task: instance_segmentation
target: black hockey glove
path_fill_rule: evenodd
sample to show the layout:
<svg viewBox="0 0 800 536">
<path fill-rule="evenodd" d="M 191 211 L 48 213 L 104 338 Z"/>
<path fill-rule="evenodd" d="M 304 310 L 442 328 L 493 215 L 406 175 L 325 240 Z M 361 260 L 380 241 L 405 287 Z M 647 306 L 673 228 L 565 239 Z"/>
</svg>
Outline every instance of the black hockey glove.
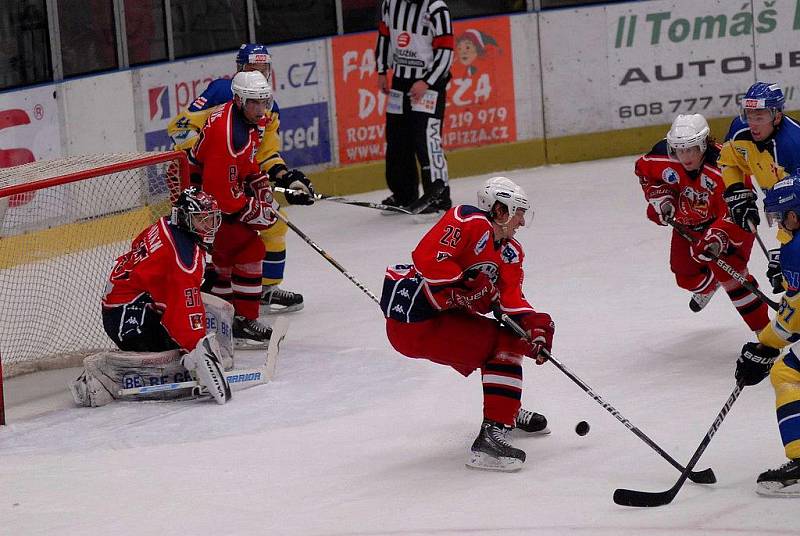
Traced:
<svg viewBox="0 0 800 536">
<path fill-rule="evenodd" d="M 756 202 L 757 198 L 755 192 L 747 188 L 741 183 L 736 183 L 729 186 L 724 193 L 724 199 L 729 208 L 731 219 L 739 226 L 748 232 L 752 232 L 748 223 L 751 222 L 755 227 L 760 223 L 760 219 Z"/>
<path fill-rule="evenodd" d="M 293 168 L 274 181 L 276 185 L 284 188 L 298 191 L 297 193 L 289 192 L 285 192 L 285 196 L 289 204 L 302 205 L 310 205 L 314 203 L 314 189 L 312 183 L 302 171 Z"/>
<path fill-rule="evenodd" d="M 766 275 L 771 284 L 773 293 L 780 293 L 785 291 L 783 284 L 783 278 L 780 260 L 780 248 L 777 248 L 769 250 L 768 255 L 769 262 L 767 272 L 766 270 Z"/>
<path fill-rule="evenodd" d="M 743 347 L 740 356 L 737 361 L 735 376 L 736 382 L 743 380 L 746 386 L 756 385 L 769 375 L 769 372 L 774 362 L 780 354 L 780 350 L 757 343 L 753 342 L 748 342 Z"/>
</svg>

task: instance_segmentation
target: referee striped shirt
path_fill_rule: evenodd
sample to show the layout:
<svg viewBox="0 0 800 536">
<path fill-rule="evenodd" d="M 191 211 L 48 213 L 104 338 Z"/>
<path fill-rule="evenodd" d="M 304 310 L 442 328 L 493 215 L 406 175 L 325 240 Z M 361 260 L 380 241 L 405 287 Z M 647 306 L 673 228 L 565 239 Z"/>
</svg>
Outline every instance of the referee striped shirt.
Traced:
<svg viewBox="0 0 800 536">
<path fill-rule="evenodd" d="M 377 72 L 382 75 L 390 68 L 394 68 L 394 76 L 401 79 L 424 80 L 430 87 L 442 80 L 446 79 L 453 61 L 453 51 L 454 41 L 450 13 L 444 0 L 383 0 L 379 25 L 376 52 Z"/>
</svg>

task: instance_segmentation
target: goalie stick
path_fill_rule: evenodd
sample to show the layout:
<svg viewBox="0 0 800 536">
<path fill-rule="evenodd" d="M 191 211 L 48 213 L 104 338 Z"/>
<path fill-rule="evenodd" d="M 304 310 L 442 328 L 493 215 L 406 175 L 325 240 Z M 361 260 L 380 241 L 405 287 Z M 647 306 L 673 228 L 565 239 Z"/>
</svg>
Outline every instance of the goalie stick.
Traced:
<svg viewBox="0 0 800 536">
<path fill-rule="evenodd" d="M 272 327 L 272 331 L 264 365 L 258 368 L 244 369 L 236 369 L 225 372 L 225 377 L 232 388 L 243 389 L 266 383 L 273 379 L 275 372 L 280 346 L 288 329 L 289 320 L 280 316 Z M 200 395 L 207 394 L 204 388 L 195 381 L 188 381 L 122 389 L 117 392 L 118 396 L 127 396 L 141 394 L 147 394 L 184 389 L 193 389 L 193 394 Z"/>
<path fill-rule="evenodd" d="M 655 507 L 669 504 L 675 497 L 715 434 L 721 426 L 722 422 L 743 389 L 743 383 L 739 382 L 736 386 L 712 424 L 709 430 L 688 463 L 685 469 L 674 486 L 668 490 L 661 492 L 646 492 L 620 488 L 615 490 L 613 499 L 616 504 L 634 507 Z"/>
<path fill-rule="evenodd" d="M 718 257 L 713 261 L 744 288 L 754 295 L 764 303 L 777 312 L 779 304 L 768 297 L 757 287 L 725 261 Z M 674 228 L 677 233 L 692 244 L 698 242 L 686 232 L 681 225 L 670 219 L 666 222 Z"/>
<path fill-rule="evenodd" d="M 349 205 L 375 209 L 385 211 L 395 212 L 403 214 L 413 214 L 412 212 L 402 207 L 395 206 L 378 203 L 363 201 L 359 201 L 346 198 L 339 196 L 334 196 L 318 193 L 316 193 L 312 196 L 317 200 L 321 200 L 335 202 Z M 303 191 L 279 187 L 274 187 L 273 190 L 280 193 L 294 193 L 298 194 L 303 193 Z"/>
<path fill-rule="evenodd" d="M 690 469 L 694 466 L 685 468 L 626 418 L 615 408 L 598 395 L 582 380 L 546 350 L 541 350 L 547 359 L 618 420 L 628 429 L 654 450 L 674 467 L 682 472 L 682 476 L 700 484 L 712 484 L 716 482 L 716 476 L 711 468 L 696 472 Z M 506 314 L 496 309 L 495 315 L 498 320 L 513 331 L 520 337 L 530 341 L 530 335 L 516 322 Z"/>
</svg>

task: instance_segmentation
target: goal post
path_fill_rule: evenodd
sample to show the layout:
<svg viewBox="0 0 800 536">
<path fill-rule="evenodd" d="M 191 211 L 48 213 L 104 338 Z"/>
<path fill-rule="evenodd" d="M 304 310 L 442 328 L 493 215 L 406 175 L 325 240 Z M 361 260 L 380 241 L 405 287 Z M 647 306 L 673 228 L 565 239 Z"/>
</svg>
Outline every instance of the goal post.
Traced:
<svg viewBox="0 0 800 536">
<path fill-rule="evenodd" d="M 79 366 L 84 357 L 95 351 L 115 348 L 103 330 L 100 305 L 107 277 L 116 258 L 127 251 L 133 238 L 160 217 L 169 214 L 170 202 L 179 190 L 178 184 L 188 184 L 188 162 L 184 151 L 88 155 L 36 162 L 0 170 L 0 424 L 5 424 L 4 378 L 40 370 Z"/>
</svg>

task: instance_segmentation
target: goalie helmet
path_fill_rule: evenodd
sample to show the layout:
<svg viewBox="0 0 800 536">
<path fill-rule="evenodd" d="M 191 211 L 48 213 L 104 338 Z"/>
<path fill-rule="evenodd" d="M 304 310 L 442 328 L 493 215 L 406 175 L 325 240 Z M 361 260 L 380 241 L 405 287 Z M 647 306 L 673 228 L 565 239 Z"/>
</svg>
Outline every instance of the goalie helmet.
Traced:
<svg viewBox="0 0 800 536">
<path fill-rule="evenodd" d="M 181 192 L 172 209 L 170 223 L 192 234 L 197 237 L 207 251 L 213 243 L 215 235 L 221 223 L 221 212 L 215 199 L 209 194 L 200 190 L 194 185 Z"/>
<path fill-rule="evenodd" d="M 746 110 L 757 110 L 766 109 L 771 111 L 774 119 L 776 113 L 783 110 L 785 101 L 784 95 L 779 85 L 774 83 L 762 82 L 755 82 L 748 90 L 742 99 L 741 104 L 740 118 L 747 124 Z"/>
<path fill-rule="evenodd" d="M 271 56 L 266 46 L 261 44 L 247 43 L 241 45 L 236 57 L 237 71 L 243 71 L 247 65 L 252 65 L 266 77 L 267 81 L 271 83 L 272 65 Z"/>
<path fill-rule="evenodd" d="M 526 220 L 529 224 L 533 217 L 533 208 L 524 190 L 510 179 L 506 177 L 500 176 L 489 178 L 479 190 L 477 194 L 478 200 L 478 208 L 486 212 L 490 213 L 496 202 L 503 204 L 507 208 L 510 215 L 515 214 L 518 209 L 522 209 L 526 211 Z"/>
<path fill-rule="evenodd" d="M 764 208 L 768 224 L 772 226 L 783 221 L 785 213 L 789 211 L 795 211 L 800 217 L 800 169 L 795 174 L 787 177 L 775 184 L 772 188 L 767 190 L 764 199 Z"/>
<path fill-rule="evenodd" d="M 273 104 L 273 95 L 271 87 L 269 83 L 262 73 L 258 71 L 244 71 L 236 73 L 232 81 L 232 91 L 234 95 L 239 97 L 243 107 L 248 99 L 262 100 L 266 100 L 266 105 L 267 111 L 271 111 Z"/>
<path fill-rule="evenodd" d="M 701 153 L 705 153 L 707 146 L 707 141 L 710 131 L 709 125 L 703 115 L 699 114 L 678 115 L 673 122 L 671 127 L 666 136 L 670 156 L 675 156 L 676 149 L 683 149 L 696 146 L 700 148 Z"/>
</svg>

